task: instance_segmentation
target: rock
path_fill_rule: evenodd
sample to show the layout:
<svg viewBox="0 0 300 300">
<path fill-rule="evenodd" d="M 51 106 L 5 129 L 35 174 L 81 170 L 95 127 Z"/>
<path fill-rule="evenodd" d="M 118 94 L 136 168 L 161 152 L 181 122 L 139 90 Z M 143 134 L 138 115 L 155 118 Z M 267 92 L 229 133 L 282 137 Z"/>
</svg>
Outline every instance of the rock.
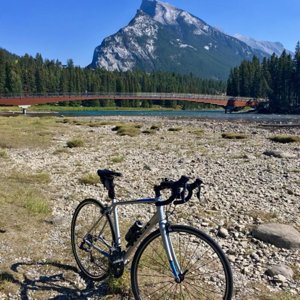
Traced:
<svg viewBox="0 0 300 300">
<path fill-rule="evenodd" d="M 54 216 L 54 217 L 48 220 L 46 220 L 46 222 L 56 226 L 62 225 L 67 222 L 66 221 L 65 217 L 61 216 Z"/>
<path fill-rule="evenodd" d="M 222 238 L 227 238 L 229 235 L 229 233 L 227 229 L 223 227 L 219 227 L 218 232 L 218 236 Z"/>
<path fill-rule="evenodd" d="M 259 225 L 252 230 L 252 236 L 260 240 L 271 244 L 277 247 L 282 248 L 290 249 L 295 248 L 300 248 L 300 233 L 296 229 L 289 225 L 280 224 L 272 223 L 267 224 L 263 224 Z"/>
<path fill-rule="evenodd" d="M 289 279 L 292 279 L 294 274 L 293 270 L 289 267 L 285 265 L 281 264 L 282 265 L 275 265 L 270 267 L 266 270 L 266 274 L 269 276 L 273 277 L 277 275 L 281 275 Z"/>
<path fill-rule="evenodd" d="M 297 158 L 297 155 L 290 153 L 291 152 L 272 150 L 267 150 L 263 152 L 264 155 L 269 156 L 275 157 L 278 158 Z"/>
<path fill-rule="evenodd" d="M 256 156 L 252 154 L 245 154 L 244 157 L 245 159 L 254 160 L 256 159 Z"/>
<path fill-rule="evenodd" d="M 233 255 L 228 255 L 227 257 L 230 262 L 234 263 L 236 261 L 236 257 Z"/>
<path fill-rule="evenodd" d="M 287 280 L 285 276 L 281 275 L 275 275 L 273 278 L 274 281 L 278 283 L 285 283 Z"/>
</svg>

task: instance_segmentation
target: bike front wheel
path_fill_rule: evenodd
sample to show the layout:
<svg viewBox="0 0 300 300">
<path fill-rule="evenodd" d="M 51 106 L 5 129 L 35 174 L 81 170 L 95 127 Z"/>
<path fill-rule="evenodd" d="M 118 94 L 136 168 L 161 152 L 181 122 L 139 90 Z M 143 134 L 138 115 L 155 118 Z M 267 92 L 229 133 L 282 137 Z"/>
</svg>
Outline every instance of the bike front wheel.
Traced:
<svg viewBox="0 0 300 300">
<path fill-rule="evenodd" d="M 232 272 L 228 261 L 224 253 L 214 240 L 204 233 L 198 230 L 188 226 L 178 225 L 170 225 L 167 230 L 180 270 L 182 278 L 181 282 L 176 282 L 162 242 L 160 231 L 158 230 L 149 235 L 140 245 L 134 257 L 131 270 L 131 284 L 135 299 L 142 300 L 149 299 L 153 300 L 158 299 L 178 299 L 182 300 L 189 299 L 209 299 L 213 300 L 220 299 L 231 299 L 233 286 Z"/>
<path fill-rule="evenodd" d="M 94 199 L 86 199 L 79 204 L 74 213 L 71 226 L 71 238 L 72 250 L 76 261 L 81 271 L 88 277 L 94 280 L 103 280 L 109 275 L 110 269 L 110 262 L 109 258 L 110 250 L 115 240 L 115 234 L 113 228 L 111 219 L 109 215 L 104 213 L 104 207 L 101 203 Z"/>
</svg>

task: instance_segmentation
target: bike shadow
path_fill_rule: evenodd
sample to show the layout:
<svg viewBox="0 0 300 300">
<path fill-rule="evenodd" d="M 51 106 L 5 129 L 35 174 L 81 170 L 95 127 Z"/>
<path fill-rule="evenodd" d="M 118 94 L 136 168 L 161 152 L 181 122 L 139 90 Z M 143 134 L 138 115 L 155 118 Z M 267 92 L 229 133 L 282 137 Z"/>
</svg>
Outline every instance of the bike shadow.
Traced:
<svg viewBox="0 0 300 300">
<path fill-rule="evenodd" d="M 37 299 L 66 300 L 67 299 L 100 299 L 108 294 L 107 284 L 93 281 L 85 277 L 73 266 L 56 262 L 19 262 L 11 265 L 11 270 L 16 274 L 8 274 L 11 282 L 19 286 L 19 296 L 22 300 Z"/>
</svg>

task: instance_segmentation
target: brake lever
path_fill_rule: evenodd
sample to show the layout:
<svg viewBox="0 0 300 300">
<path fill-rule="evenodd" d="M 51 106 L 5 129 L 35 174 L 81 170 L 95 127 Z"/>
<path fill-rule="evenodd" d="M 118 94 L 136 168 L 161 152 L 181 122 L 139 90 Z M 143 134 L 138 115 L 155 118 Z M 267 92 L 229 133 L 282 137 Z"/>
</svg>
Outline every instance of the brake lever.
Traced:
<svg viewBox="0 0 300 300">
<path fill-rule="evenodd" d="M 201 190 L 201 186 L 203 182 L 202 180 L 198 178 L 198 180 L 197 178 L 195 182 L 197 185 L 198 191 L 197 189 L 196 195 L 199 201 L 200 201 Z"/>
<path fill-rule="evenodd" d="M 199 201 L 200 201 L 201 187 L 199 184 L 198 189 L 196 193 L 196 195 Z"/>
</svg>

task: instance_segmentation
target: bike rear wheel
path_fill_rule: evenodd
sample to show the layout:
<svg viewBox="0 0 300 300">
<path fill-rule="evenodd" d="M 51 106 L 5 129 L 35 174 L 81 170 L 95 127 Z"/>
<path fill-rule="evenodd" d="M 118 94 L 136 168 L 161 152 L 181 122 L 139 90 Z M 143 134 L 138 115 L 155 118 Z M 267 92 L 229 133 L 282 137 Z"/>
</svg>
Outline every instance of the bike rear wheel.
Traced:
<svg viewBox="0 0 300 300">
<path fill-rule="evenodd" d="M 220 247 L 206 234 L 198 230 L 191 227 L 180 225 L 168 226 L 168 234 L 184 279 L 179 284 L 175 280 L 162 241 L 161 235 L 159 230 L 155 231 L 146 238 L 139 247 L 134 257 L 131 270 L 131 280 L 132 288 L 135 298 L 141 300 L 149 299 L 153 300 L 158 299 L 194 299 L 209 299 L 213 300 L 222 299 L 231 299 L 232 295 L 233 283 L 232 274 L 229 263 Z"/>
<path fill-rule="evenodd" d="M 94 199 L 86 199 L 79 204 L 74 213 L 71 226 L 71 236 L 72 250 L 76 261 L 81 271 L 88 277 L 94 280 L 103 280 L 109 275 L 110 265 L 109 256 L 110 250 L 115 240 L 115 234 L 113 228 L 111 219 L 108 214 L 103 213 L 104 206 L 101 203 Z"/>
</svg>

